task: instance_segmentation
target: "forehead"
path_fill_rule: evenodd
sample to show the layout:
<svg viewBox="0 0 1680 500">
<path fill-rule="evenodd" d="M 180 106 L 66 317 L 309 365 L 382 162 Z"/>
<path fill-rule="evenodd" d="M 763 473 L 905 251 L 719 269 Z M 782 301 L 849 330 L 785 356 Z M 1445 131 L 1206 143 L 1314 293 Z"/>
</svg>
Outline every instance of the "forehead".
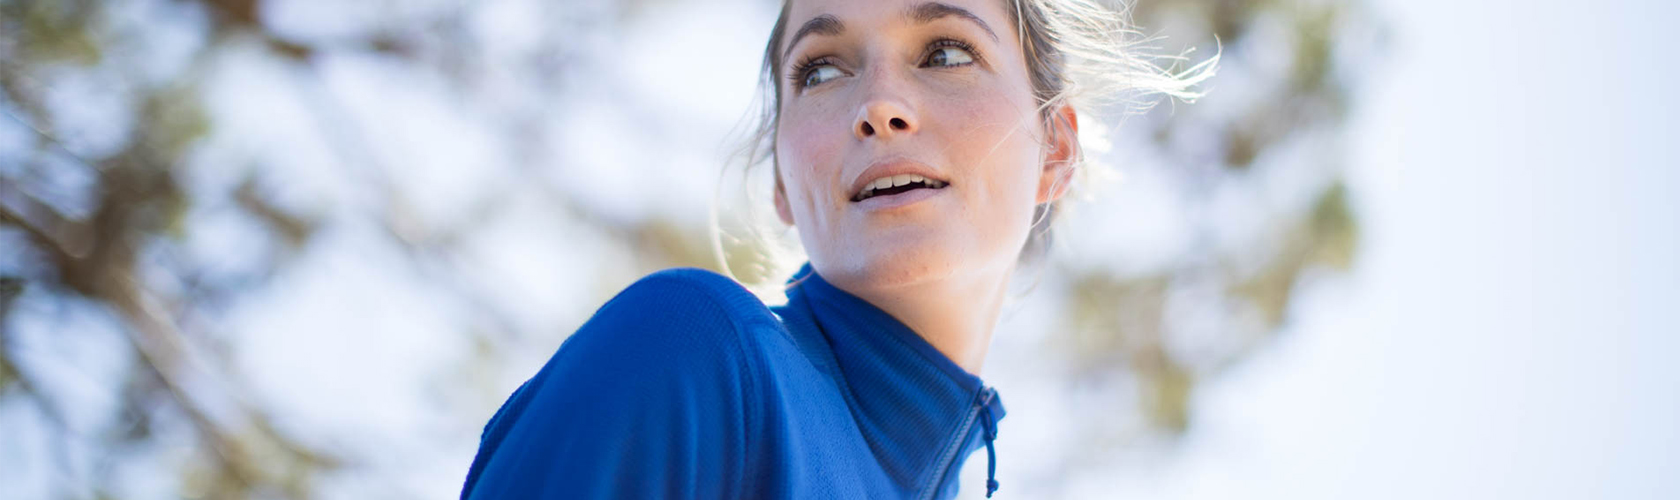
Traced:
<svg viewBox="0 0 1680 500">
<path fill-rule="evenodd" d="M 1001 12 L 1004 2 L 1000 0 L 790 0 L 794 11 L 817 8 L 836 13 L 845 10 L 859 12 L 884 12 L 896 14 L 922 3 L 941 3 L 973 10 L 992 7 Z"/>
<path fill-rule="evenodd" d="M 812 18 L 824 15 L 832 16 L 845 24 L 848 30 L 855 28 L 864 30 L 903 23 L 910 23 L 918 9 L 930 6 L 947 6 L 968 11 L 983 20 L 1002 36 L 1012 24 L 1005 11 L 1005 0 L 790 0 L 787 28 L 790 34 Z"/>
</svg>

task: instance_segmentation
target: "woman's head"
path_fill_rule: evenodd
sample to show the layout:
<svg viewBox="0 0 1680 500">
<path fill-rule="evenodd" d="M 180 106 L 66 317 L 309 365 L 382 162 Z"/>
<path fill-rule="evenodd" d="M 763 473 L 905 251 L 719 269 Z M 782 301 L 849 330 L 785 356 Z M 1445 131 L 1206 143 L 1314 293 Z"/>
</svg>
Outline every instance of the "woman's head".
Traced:
<svg viewBox="0 0 1680 500">
<path fill-rule="evenodd" d="M 796 227 L 813 267 L 832 281 L 887 288 L 977 271 L 1009 272 L 1027 249 L 1044 248 L 1053 209 L 1067 191 L 1083 157 L 1077 137 L 1076 97 L 1112 98 L 1129 90 L 1192 97 L 1185 88 L 1207 75 L 1212 60 L 1179 75 L 1163 71 L 1135 52 L 1123 15 L 1086 0 L 792 0 L 785 3 L 765 52 L 766 89 L 771 97 L 749 163 L 770 159 L 775 172 L 775 205 L 781 221 Z"/>
<path fill-rule="evenodd" d="M 1009 14 L 999 0 L 944 0 L 937 2 L 794 0 L 787 9 L 786 37 L 771 48 L 779 95 L 774 151 L 778 185 L 775 197 L 779 217 L 797 229 L 814 268 L 831 280 L 889 286 L 945 277 L 960 271 L 1011 268 L 1026 241 L 1035 207 L 1059 199 L 1071 170 L 1068 160 L 1074 159 L 1072 109 L 1063 107 L 1059 145 L 1048 140 L 1052 125 L 1041 120 L 1028 66 Z M 926 180 L 886 190 L 909 176 Z"/>
</svg>

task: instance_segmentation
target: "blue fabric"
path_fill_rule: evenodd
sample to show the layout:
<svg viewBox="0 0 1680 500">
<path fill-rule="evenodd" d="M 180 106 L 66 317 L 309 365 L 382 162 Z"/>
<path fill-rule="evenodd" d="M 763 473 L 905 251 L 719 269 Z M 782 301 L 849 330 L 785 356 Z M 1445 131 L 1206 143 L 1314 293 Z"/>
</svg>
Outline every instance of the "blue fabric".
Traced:
<svg viewBox="0 0 1680 500">
<path fill-rule="evenodd" d="M 487 425 L 461 495 L 463 499 L 530 498 L 950 498 L 956 495 L 958 472 L 967 456 L 991 442 L 1004 411 L 997 394 L 884 311 L 827 283 L 807 265 L 789 281 L 788 304 L 770 309 L 731 279 L 700 269 L 668 269 L 642 278 L 610 301 L 560 347 L 547 364 L 505 402 Z"/>
</svg>

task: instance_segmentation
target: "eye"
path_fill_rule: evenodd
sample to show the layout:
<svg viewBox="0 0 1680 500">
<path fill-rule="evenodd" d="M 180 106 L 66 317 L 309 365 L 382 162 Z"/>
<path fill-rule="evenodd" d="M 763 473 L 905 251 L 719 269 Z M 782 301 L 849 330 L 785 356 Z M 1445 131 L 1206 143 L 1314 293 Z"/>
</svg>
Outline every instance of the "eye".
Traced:
<svg viewBox="0 0 1680 500">
<path fill-rule="evenodd" d="M 835 66 L 826 64 L 820 64 L 803 71 L 803 78 L 801 81 L 801 86 L 806 88 L 821 84 L 838 77 L 842 76 L 844 73 Z"/>
<path fill-rule="evenodd" d="M 933 67 L 953 67 L 962 66 L 973 63 L 975 58 L 972 51 L 962 43 L 952 40 L 946 40 L 938 43 L 928 55 L 924 62 L 924 66 Z"/>
</svg>

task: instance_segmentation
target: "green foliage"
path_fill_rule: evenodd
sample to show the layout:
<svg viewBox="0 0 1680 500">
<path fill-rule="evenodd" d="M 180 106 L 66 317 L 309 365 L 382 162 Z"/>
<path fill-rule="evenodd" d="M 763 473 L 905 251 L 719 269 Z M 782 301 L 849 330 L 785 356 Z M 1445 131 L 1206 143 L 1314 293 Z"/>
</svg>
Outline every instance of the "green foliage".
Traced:
<svg viewBox="0 0 1680 500">
<path fill-rule="evenodd" d="M 316 496 L 322 474 L 363 466 L 339 453 L 279 425 L 286 411 L 250 398 L 222 343 L 237 342 L 241 332 L 220 331 L 215 320 L 223 309 L 260 291 L 270 277 L 285 274 L 320 243 L 320 235 L 349 226 L 374 226 L 384 244 L 400 249 L 401 268 L 472 318 L 466 374 L 482 379 L 537 337 L 551 339 L 563 332 L 529 332 L 470 282 L 463 242 L 492 224 L 509 196 L 495 196 L 457 228 L 418 216 L 398 186 L 407 165 L 380 165 L 380 155 L 360 149 L 370 132 L 343 118 L 349 104 L 332 99 L 324 62 L 331 55 L 365 56 L 445 80 L 456 104 L 495 100 L 463 83 L 484 79 L 479 42 L 459 26 L 472 2 L 427 20 L 394 16 L 379 29 L 326 42 L 287 38 L 268 31 L 257 0 L 207 0 L 169 3 L 205 13 L 207 41 L 180 72 L 157 81 L 138 76 L 132 34 L 110 28 L 115 1 L 0 1 L 0 105 L 32 135 L 25 165 L 0 169 L 0 235 L 27 245 L 14 253 L 26 268 L 0 278 L 0 398 L 24 399 L 55 419 L 57 397 L 38 384 L 12 344 L 11 318 L 24 289 L 57 307 L 107 311 L 122 334 L 120 348 L 136 360 L 115 392 L 121 401 L 110 426 L 87 433 L 63 431 L 48 439 L 77 440 L 107 462 L 148 445 L 190 446 L 193 452 L 172 466 L 186 498 L 306 498 Z M 1125 126 L 1148 131 L 1153 153 L 1172 165 L 1173 189 L 1183 189 L 1197 214 L 1208 212 L 1217 186 L 1285 172 L 1318 187 L 1303 203 L 1270 207 L 1258 240 L 1232 249 L 1202 244 L 1160 267 L 1126 275 L 1102 266 L 1051 265 L 1060 278 L 1039 293 L 1066 298 L 1049 342 L 1067 360 L 1064 378 L 1074 385 L 1117 379 L 1135 383 L 1135 406 L 1147 428 L 1116 431 L 1180 435 L 1192 425 L 1194 390 L 1288 323 L 1291 302 L 1312 270 L 1348 271 L 1359 259 L 1360 223 L 1332 153 L 1341 150 L 1338 130 L 1354 97 L 1342 51 L 1371 20 L 1357 0 L 1160 0 L 1141 2 L 1133 13 L 1139 25 L 1170 27 L 1167 42 L 1184 47 L 1224 47 L 1223 65 L 1240 68 L 1210 82 L 1211 95 L 1196 106 L 1163 106 Z M 206 66 L 252 53 L 271 59 L 308 104 L 301 112 L 321 128 L 347 178 L 355 178 L 369 206 L 337 211 L 280 200 L 286 177 L 267 165 L 214 165 L 238 173 L 226 184 L 187 186 L 188 166 L 218 126 L 207 104 Z M 628 266 L 578 261 L 578 274 L 553 278 L 593 282 L 602 301 L 640 273 L 674 265 L 720 269 L 708 229 L 693 218 L 608 216 L 563 191 L 523 185 L 505 191 L 536 193 L 547 214 L 566 223 L 562 239 L 579 247 L 604 247 L 591 255 L 627 254 Z M 53 71 L 89 71 L 95 66 L 115 68 L 130 90 L 134 132 L 110 154 L 88 155 L 58 136 L 62 111 L 47 101 L 46 77 Z M 259 263 L 233 273 L 190 259 L 194 208 L 224 207 L 250 223 Z M 745 282 L 778 282 L 781 263 L 725 227 L 720 259 Z M 557 28 L 556 48 L 509 64 L 554 68 L 556 74 L 588 70 L 567 65 L 593 43 Z M 1179 348 L 1183 315 L 1218 319 L 1220 333 L 1205 350 Z M 668 6 L 663 2 L 632 1 L 607 18 L 628 24 Z M 540 114 L 499 129 L 531 136 L 514 147 L 541 149 Z M 85 199 L 57 195 L 64 177 L 92 179 Z M 1264 94 L 1235 104 L 1221 101 L 1222 86 Z M 1191 234 L 1222 232 L 1216 221 L 1192 218 Z M 1280 27 L 1289 35 L 1262 41 L 1263 26 Z M 543 92 L 564 93 L 575 89 L 543 80 Z M 615 112 L 635 113 L 635 104 L 612 104 Z M 518 101 L 512 107 L 544 108 L 549 103 Z M 95 484 L 88 489 L 110 497 L 109 485 Z M 1287 68 L 1270 68 L 1279 52 Z M 194 373 L 219 384 L 193 383 Z M 527 169 L 517 179 L 541 178 Z"/>
<path fill-rule="evenodd" d="M 1240 360 L 1289 322 L 1292 303 L 1310 270 L 1345 271 L 1352 269 L 1359 253 L 1359 227 L 1339 167 L 1342 136 L 1329 133 L 1343 124 L 1359 68 L 1344 65 L 1365 63 L 1337 55 L 1356 52 L 1373 42 L 1374 23 L 1363 3 L 1280 0 L 1163 0 L 1138 3 L 1133 15 L 1140 27 L 1161 27 L 1169 48 L 1222 46 L 1221 73 L 1206 84 L 1211 93 L 1198 104 L 1153 113 L 1127 127 L 1152 127 L 1155 144 L 1171 166 L 1165 169 L 1187 194 L 1194 213 L 1210 213 L 1223 185 L 1238 183 L 1264 190 L 1266 177 L 1284 176 L 1321 187 L 1300 203 L 1254 205 L 1268 223 L 1250 243 L 1228 247 L 1201 245 L 1161 268 L 1123 276 L 1103 267 L 1069 269 L 1065 328 L 1058 329 L 1071 360 L 1069 380 L 1077 385 L 1120 369 L 1137 385 L 1135 405 L 1148 424 L 1146 429 L 1100 429 L 1107 433 L 1176 435 L 1188 429 L 1195 381 L 1215 376 L 1225 367 Z M 1220 220 L 1191 218 L 1191 234 L 1222 234 L 1229 231 Z M 1191 333 L 1184 324 L 1211 324 L 1215 333 Z M 1195 348 L 1178 347 L 1187 335 L 1196 335 Z M 1227 97 L 1221 91 L 1233 88 L 1237 97 Z M 1282 195 L 1261 192 L 1256 199 Z"/>
<path fill-rule="evenodd" d="M 103 51 L 102 41 L 98 39 L 98 34 L 90 25 L 102 12 L 98 1 L 58 1 L 22 0 L 0 4 L 0 18 L 16 20 L 9 22 L 0 21 L 7 25 L 7 32 L 16 33 L 19 53 L 27 63 L 38 64 L 62 62 L 83 65 L 93 65 L 100 61 Z"/>
<path fill-rule="evenodd" d="M 1337 183 L 1323 193 L 1312 210 L 1310 230 L 1315 243 L 1313 261 L 1344 271 L 1351 267 L 1356 256 L 1359 238 L 1358 223 L 1349 206 L 1347 190 L 1344 184 Z"/>
</svg>

